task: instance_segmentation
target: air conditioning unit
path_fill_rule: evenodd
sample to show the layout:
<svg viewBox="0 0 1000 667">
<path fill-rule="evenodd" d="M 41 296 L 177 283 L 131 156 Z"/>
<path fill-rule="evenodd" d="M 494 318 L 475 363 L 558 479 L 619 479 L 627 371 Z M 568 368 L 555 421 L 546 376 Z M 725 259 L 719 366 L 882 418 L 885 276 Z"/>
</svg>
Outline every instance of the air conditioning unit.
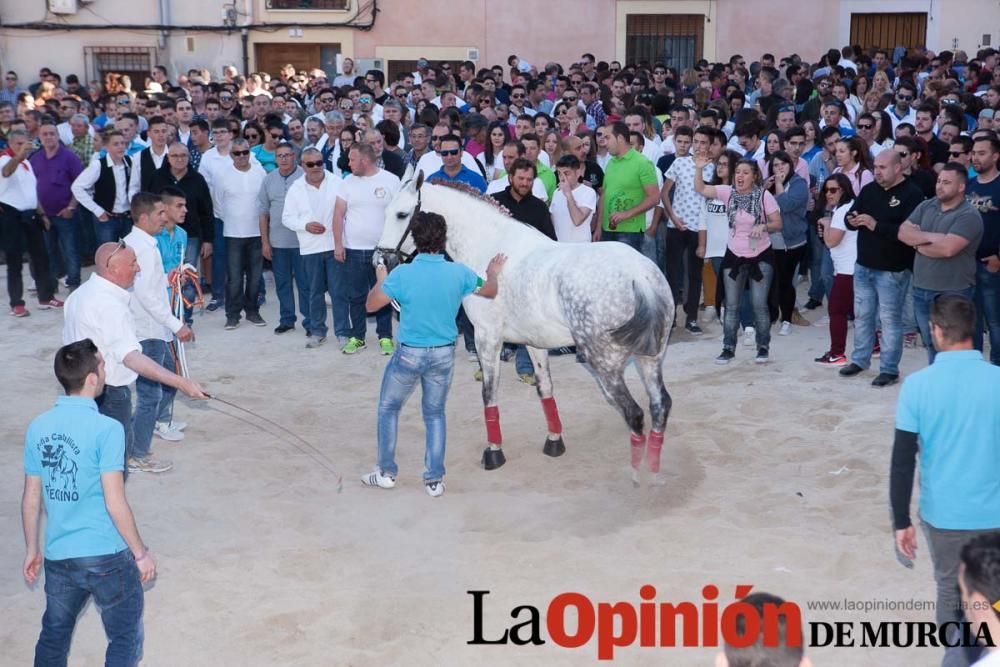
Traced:
<svg viewBox="0 0 1000 667">
<path fill-rule="evenodd" d="M 48 8 L 50 12 L 54 14 L 67 15 L 76 14 L 78 11 L 78 0 L 48 0 Z"/>
<path fill-rule="evenodd" d="M 357 58 L 355 61 L 355 70 L 362 74 L 367 71 L 373 69 L 379 70 L 385 72 L 385 62 L 383 58 Z"/>
<path fill-rule="evenodd" d="M 480 57 L 480 53 L 478 48 L 469 48 L 467 51 L 467 60 L 474 62 L 478 61 Z"/>
</svg>

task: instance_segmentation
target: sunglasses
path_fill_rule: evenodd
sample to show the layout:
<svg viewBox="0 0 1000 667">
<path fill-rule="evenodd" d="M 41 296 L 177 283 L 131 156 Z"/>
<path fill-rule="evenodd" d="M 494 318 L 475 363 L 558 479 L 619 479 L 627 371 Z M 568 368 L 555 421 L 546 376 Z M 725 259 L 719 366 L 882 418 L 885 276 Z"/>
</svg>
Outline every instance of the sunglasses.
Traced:
<svg viewBox="0 0 1000 667">
<path fill-rule="evenodd" d="M 251 153 L 250 152 L 249 150 L 245 150 L 239 151 L 233 150 L 232 152 L 231 150 L 231 155 L 235 157 L 242 157 L 247 156 Z"/>
<path fill-rule="evenodd" d="M 444 156 L 452 156 L 459 155 L 461 151 L 460 149 L 447 149 L 445 150 L 441 150 L 437 151 L 439 155 Z"/>
<path fill-rule="evenodd" d="M 106 263 L 106 267 L 110 267 L 110 262 L 113 257 L 117 253 L 121 250 L 127 247 L 127 246 L 124 240 L 119 240 L 115 249 L 108 257 Z"/>
<path fill-rule="evenodd" d="M 270 133 L 269 136 L 273 139 L 282 140 L 284 137 L 283 133 L 276 134 L 274 133 Z"/>
<path fill-rule="evenodd" d="M 285 153 L 276 155 L 276 160 L 290 159 L 294 157 L 294 153 Z"/>
<path fill-rule="evenodd" d="M 321 161 L 305 161 L 301 164 L 307 168 L 316 168 L 321 167 L 325 164 Z"/>
<path fill-rule="evenodd" d="M 567 102 L 576 102 L 578 98 L 575 96 L 565 96 L 564 95 L 563 100 Z"/>
<path fill-rule="evenodd" d="M 897 151 L 897 154 L 901 157 L 907 157 L 911 154 L 909 152 L 899 151 Z"/>
<path fill-rule="evenodd" d="M 221 102 L 233 101 L 234 98 L 231 96 L 220 96 L 219 99 Z"/>
<path fill-rule="evenodd" d="M 959 157 L 966 154 L 965 153 L 964 151 L 949 151 L 949 155 L 952 157 Z"/>
<path fill-rule="evenodd" d="M 897 95 L 897 99 L 898 99 L 902 101 L 911 101 L 915 98 L 911 95 Z"/>
<path fill-rule="evenodd" d="M 827 193 L 838 193 L 842 191 L 843 190 L 839 187 L 830 186 L 825 188 L 824 187 L 824 192 Z"/>
<path fill-rule="evenodd" d="M 372 102 L 372 98 L 368 97 L 362 97 L 357 100 L 361 104 L 371 104 Z"/>
<path fill-rule="evenodd" d="M 866 130 L 873 129 L 875 125 L 870 124 L 858 124 L 856 128 Z"/>
<path fill-rule="evenodd" d="M 120 100 L 116 103 L 120 106 L 128 106 L 132 103 L 131 102 L 127 100 Z"/>
<path fill-rule="evenodd" d="M 512 94 L 511 97 L 515 99 L 519 99 L 524 98 L 527 96 L 524 94 Z"/>
<path fill-rule="evenodd" d="M 331 97 L 320 98 L 319 102 L 326 104 L 329 103 L 333 103 L 335 100 L 335 98 Z"/>
</svg>

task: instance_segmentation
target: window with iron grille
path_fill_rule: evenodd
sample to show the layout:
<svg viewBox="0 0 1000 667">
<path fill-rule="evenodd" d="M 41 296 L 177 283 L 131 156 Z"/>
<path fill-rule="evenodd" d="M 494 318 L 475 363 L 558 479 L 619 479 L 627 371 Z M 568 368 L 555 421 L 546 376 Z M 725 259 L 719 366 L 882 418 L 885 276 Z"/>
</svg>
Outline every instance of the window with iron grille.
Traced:
<svg viewBox="0 0 1000 667">
<path fill-rule="evenodd" d="M 108 74 L 127 75 L 131 80 L 132 90 L 140 91 L 145 88 L 146 81 L 150 76 L 151 68 L 156 64 L 156 47 L 84 47 L 85 67 L 89 80 L 97 80 L 104 86 Z"/>
<path fill-rule="evenodd" d="M 336 10 L 347 10 L 350 5 L 350 0 L 267 0 L 266 5 L 267 9 L 276 10 L 323 10 L 327 11 Z"/>
<path fill-rule="evenodd" d="M 697 60 L 703 57 L 704 27 L 704 15 L 690 14 L 628 14 L 626 25 L 626 59 L 628 63 L 637 63 L 646 60 L 650 65 L 660 62 L 680 70 L 691 68 Z"/>
</svg>

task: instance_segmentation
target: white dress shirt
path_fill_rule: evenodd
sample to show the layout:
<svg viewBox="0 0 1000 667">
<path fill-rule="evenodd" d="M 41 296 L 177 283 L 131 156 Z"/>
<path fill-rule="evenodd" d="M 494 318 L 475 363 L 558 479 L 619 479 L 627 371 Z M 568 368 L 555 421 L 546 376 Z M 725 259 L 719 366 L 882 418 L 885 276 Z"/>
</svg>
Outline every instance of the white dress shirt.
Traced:
<svg viewBox="0 0 1000 667">
<path fill-rule="evenodd" d="M 130 198 L 135 195 L 139 191 L 142 182 L 141 175 L 141 152 L 135 154 L 132 159 L 133 163 L 132 167 L 133 171 L 130 184 Z M 168 148 L 165 146 L 162 154 L 157 155 L 154 148 L 150 147 L 150 155 L 157 170 L 161 168 L 167 156 Z"/>
<path fill-rule="evenodd" d="M 238 238 L 260 237 L 258 197 L 266 174 L 265 170 L 258 164 L 250 164 L 246 171 L 238 170 L 232 162 L 228 167 L 222 167 L 213 173 L 213 186 L 219 189 L 219 198 L 221 206 L 221 216 L 224 226 L 223 233 L 225 237 Z"/>
<path fill-rule="evenodd" d="M 971 667 L 1000 667 L 1000 650 L 991 650 L 987 649 L 987 652 L 976 662 Z"/>
<path fill-rule="evenodd" d="M 103 160 L 112 168 L 116 185 L 116 196 L 113 211 L 106 211 L 93 200 L 94 187 L 100 175 L 102 161 L 98 159 L 91 160 L 87 166 L 80 174 L 71 186 L 71 191 L 78 202 L 93 213 L 96 218 L 106 213 L 124 213 L 128 211 L 130 203 L 129 194 L 131 184 L 126 175 L 125 163 L 115 164 L 109 154 Z M 131 176 L 131 180 L 138 184 L 134 171 Z"/>
<path fill-rule="evenodd" d="M 307 255 L 336 250 L 332 227 L 333 215 L 338 193 L 343 179 L 339 176 L 325 170 L 324 178 L 319 187 L 308 185 L 305 176 L 294 181 L 287 192 L 281 222 L 284 226 L 296 232 L 298 238 L 300 255 Z M 309 233 L 305 228 L 308 222 L 318 222 L 327 229 L 321 234 Z"/>
<path fill-rule="evenodd" d="M 130 293 L 95 273 L 66 299 L 64 310 L 63 345 L 89 338 L 95 343 L 104 358 L 106 375 L 106 384 L 112 386 L 129 386 L 139 375 L 124 365 L 124 358 L 133 351 L 142 352 L 135 330 L 134 320 L 129 305 Z"/>
<path fill-rule="evenodd" d="M 57 129 L 60 139 L 65 146 L 71 146 L 74 139 L 71 126 L 69 122 L 62 122 L 57 125 Z M 92 137 L 96 134 L 92 126 L 88 124 L 88 134 Z"/>
<path fill-rule="evenodd" d="M 33 170 L 29 161 L 25 159 L 17 167 L 12 175 L 4 178 L 0 173 L 0 202 L 21 211 L 33 211 L 38 208 L 37 183 Z M 14 158 L 8 155 L 2 155 L 0 159 L 0 171 Z"/>
<path fill-rule="evenodd" d="M 173 315 L 169 306 L 168 285 L 156 239 L 137 226 L 133 226 L 132 230 L 124 239 L 125 243 L 134 250 L 140 270 L 135 279 L 130 302 L 130 308 L 134 319 L 136 335 L 141 340 L 155 340 L 172 341 L 176 332 L 183 326 L 182 322 Z"/>
</svg>

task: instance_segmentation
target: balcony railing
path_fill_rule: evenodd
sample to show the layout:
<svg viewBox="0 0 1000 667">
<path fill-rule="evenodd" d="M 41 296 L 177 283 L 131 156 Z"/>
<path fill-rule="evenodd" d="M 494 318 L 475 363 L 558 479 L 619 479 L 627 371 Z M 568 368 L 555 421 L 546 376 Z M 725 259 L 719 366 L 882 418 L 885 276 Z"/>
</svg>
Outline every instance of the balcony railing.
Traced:
<svg viewBox="0 0 1000 667">
<path fill-rule="evenodd" d="M 270 10 L 301 10 L 340 11 L 347 10 L 350 4 L 350 0 L 266 0 L 266 7 Z"/>
</svg>

